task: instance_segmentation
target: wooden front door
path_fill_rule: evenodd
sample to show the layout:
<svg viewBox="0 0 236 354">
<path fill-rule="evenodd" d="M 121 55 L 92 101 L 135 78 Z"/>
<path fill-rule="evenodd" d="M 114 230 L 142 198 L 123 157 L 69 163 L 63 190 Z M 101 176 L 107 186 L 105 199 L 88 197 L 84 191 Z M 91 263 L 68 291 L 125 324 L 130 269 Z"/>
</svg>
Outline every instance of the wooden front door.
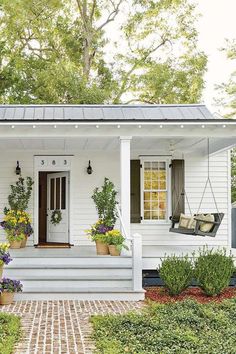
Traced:
<svg viewBox="0 0 236 354">
<path fill-rule="evenodd" d="M 47 242 L 69 243 L 69 207 L 69 197 L 68 193 L 69 189 L 68 187 L 69 177 L 69 172 L 60 172 L 58 173 L 51 173 L 47 174 Z M 52 222 L 52 215 L 55 210 L 61 212 L 62 219 L 58 224 L 54 225 Z"/>
</svg>

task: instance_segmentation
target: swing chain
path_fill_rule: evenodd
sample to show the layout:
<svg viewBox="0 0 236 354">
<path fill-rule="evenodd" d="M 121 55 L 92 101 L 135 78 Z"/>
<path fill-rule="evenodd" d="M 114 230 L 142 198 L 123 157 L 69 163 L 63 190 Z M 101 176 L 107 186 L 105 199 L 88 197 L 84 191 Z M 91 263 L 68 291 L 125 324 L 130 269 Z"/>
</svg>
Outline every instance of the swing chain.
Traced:
<svg viewBox="0 0 236 354">
<path fill-rule="evenodd" d="M 210 187 L 210 188 L 213 198 L 214 202 L 217 212 L 218 215 L 221 222 L 221 217 L 217 204 L 215 196 L 212 185 L 210 178 L 210 150 L 209 137 L 207 140 L 208 162 L 208 176 L 205 185 L 204 189 L 199 206 L 197 212 L 197 214 L 199 214 L 205 194 L 207 188 L 208 182 Z"/>
</svg>

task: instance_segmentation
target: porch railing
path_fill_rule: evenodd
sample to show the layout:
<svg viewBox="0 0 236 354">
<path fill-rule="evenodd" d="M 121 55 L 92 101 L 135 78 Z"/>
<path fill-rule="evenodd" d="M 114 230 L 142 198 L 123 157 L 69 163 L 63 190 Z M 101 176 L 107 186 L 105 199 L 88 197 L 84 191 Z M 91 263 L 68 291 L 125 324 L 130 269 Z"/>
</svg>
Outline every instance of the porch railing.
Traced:
<svg viewBox="0 0 236 354">
<path fill-rule="evenodd" d="M 120 209 L 119 205 L 116 206 L 117 210 L 117 214 L 120 222 L 120 225 L 121 231 L 130 247 L 131 254 L 132 260 L 132 273 L 133 291 L 142 291 L 142 240 L 142 236 L 138 233 L 133 234 L 133 236 L 129 236 L 125 227 Z"/>
</svg>

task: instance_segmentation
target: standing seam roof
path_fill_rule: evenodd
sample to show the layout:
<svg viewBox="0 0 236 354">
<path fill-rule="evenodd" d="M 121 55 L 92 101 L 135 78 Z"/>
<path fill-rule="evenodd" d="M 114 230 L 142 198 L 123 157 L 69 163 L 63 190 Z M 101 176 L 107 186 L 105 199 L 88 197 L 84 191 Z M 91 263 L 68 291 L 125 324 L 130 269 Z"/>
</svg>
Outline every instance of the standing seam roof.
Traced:
<svg viewBox="0 0 236 354">
<path fill-rule="evenodd" d="M 100 121 L 102 120 L 107 121 L 147 121 L 180 120 L 208 120 L 215 119 L 205 105 L 0 105 L 0 121 L 15 121 L 13 120 L 38 121 L 87 121 L 85 120 Z"/>
</svg>

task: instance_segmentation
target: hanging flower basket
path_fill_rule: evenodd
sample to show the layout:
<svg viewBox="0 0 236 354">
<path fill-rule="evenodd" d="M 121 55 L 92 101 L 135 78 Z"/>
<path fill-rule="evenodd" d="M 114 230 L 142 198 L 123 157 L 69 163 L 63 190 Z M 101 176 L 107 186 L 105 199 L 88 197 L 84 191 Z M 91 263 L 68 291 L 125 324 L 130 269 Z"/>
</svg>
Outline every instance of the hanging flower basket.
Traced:
<svg viewBox="0 0 236 354">
<path fill-rule="evenodd" d="M 61 222 L 62 218 L 62 214 L 60 210 L 54 210 L 51 215 L 51 222 L 54 226 L 59 224 Z"/>
</svg>

